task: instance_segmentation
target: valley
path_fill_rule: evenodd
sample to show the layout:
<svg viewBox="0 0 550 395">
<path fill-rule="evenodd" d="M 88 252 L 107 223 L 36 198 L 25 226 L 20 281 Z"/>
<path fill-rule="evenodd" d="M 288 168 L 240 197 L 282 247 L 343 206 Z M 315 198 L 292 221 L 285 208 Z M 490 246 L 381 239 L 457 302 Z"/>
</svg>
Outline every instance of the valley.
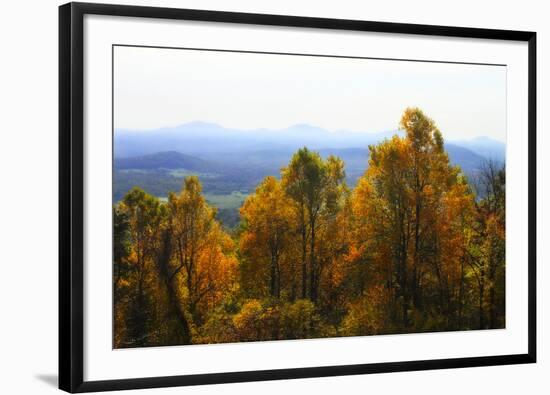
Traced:
<svg viewBox="0 0 550 395">
<path fill-rule="evenodd" d="M 346 182 L 349 187 L 354 187 L 358 179 L 368 168 L 369 153 L 368 146 L 390 138 L 394 135 L 403 136 L 399 130 L 377 133 L 363 133 L 344 131 L 334 133 L 314 126 L 303 124 L 280 130 L 261 129 L 253 131 L 230 129 L 214 124 L 196 122 L 175 127 L 148 131 L 116 130 L 114 139 L 115 155 L 113 181 L 113 200 L 117 203 L 133 186 L 138 186 L 154 196 L 165 198 L 169 192 L 180 192 L 185 176 L 196 175 L 200 179 L 207 201 L 218 210 L 218 217 L 225 227 L 234 228 L 239 222 L 238 211 L 244 200 L 267 175 L 278 176 L 281 168 L 286 165 L 296 149 L 305 146 L 317 152 L 325 159 L 331 155 L 337 156 L 345 162 Z M 472 183 L 476 181 L 476 174 L 486 160 L 504 161 L 505 144 L 485 137 L 471 140 L 452 141 L 444 145 L 451 163 L 460 167 Z"/>
</svg>

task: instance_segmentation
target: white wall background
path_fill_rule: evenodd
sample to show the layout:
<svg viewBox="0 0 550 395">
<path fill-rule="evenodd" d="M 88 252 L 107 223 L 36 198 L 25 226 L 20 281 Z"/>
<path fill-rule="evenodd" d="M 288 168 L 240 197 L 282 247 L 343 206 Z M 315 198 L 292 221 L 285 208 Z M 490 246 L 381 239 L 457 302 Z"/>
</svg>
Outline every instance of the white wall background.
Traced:
<svg viewBox="0 0 550 395">
<path fill-rule="evenodd" d="M 32 394 L 55 393 L 57 384 L 57 6 L 62 3 L 56 0 L 28 0 L 3 4 L 0 19 L 0 206 L 0 394 Z M 539 362 L 535 365 L 478 368 L 240 384 L 125 392 L 129 393 L 250 394 L 314 393 L 319 394 L 343 393 L 350 394 L 378 393 L 437 394 L 545 394 L 550 389 L 550 349 L 545 334 L 549 325 L 550 313 L 547 306 L 550 294 L 544 287 L 550 282 L 550 271 L 543 266 L 550 256 L 547 248 L 549 233 L 542 225 L 550 223 L 550 210 L 541 203 L 550 200 L 550 180 L 543 174 L 550 174 L 550 158 L 545 154 L 550 148 L 550 139 L 544 132 L 550 120 L 550 114 L 544 111 L 550 101 L 550 84 L 547 71 L 550 66 L 550 26 L 547 19 L 550 12 L 545 1 L 464 0 L 448 2 L 429 0 L 348 1 L 282 0 L 272 1 L 236 0 L 124 1 L 118 3 L 267 13 L 507 29 L 533 30 L 538 32 L 538 123 L 539 253 L 538 266 Z"/>
</svg>

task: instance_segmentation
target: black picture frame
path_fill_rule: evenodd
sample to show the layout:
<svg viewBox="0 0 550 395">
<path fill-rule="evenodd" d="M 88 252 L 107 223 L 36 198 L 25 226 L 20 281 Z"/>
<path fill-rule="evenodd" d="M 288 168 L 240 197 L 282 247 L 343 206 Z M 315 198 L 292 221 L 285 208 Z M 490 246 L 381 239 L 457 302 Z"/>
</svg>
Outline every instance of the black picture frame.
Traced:
<svg viewBox="0 0 550 395">
<path fill-rule="evenodd" d="M 239 382 L 392 372 L 531 363 L 536 362 L 536 33 L 532 32 L 363 21 L 182 9 L 80 3 L 69 3 L 59 7 L 59 388 L 69 392 L 85 392 Z M 83 262 L 83 237 L 85 224 L 83 217 L 83 155 L 84 151 L 83 120 L 83 19 L 86 14 L 248 24 L 290 27 L 297 27 L 469 38 L 520 41 L 528 43 L 528 230 L 528 353 L 522 354 L 429 360 L 269 370 L 138 378 L 101 381 L 84 381 L 83 374 L 84 357 L 83 344 L 83 287 L 84 283 Z"/>
</svg>

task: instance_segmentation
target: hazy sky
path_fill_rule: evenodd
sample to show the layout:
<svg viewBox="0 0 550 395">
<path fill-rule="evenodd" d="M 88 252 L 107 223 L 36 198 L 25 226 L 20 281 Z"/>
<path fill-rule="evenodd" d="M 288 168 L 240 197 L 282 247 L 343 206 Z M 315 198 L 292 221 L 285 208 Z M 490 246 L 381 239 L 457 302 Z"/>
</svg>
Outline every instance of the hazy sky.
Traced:
<svg viewBox="0 0 550 395">
<path fill-rule="evenodd" d="M 226 127 L 246 129 L 266 128 L 275 129 L 306 123 L 334 131 L 345 129 L 361 132 L 378 132 L 396 129 L 403 110 L 409 106 L 418 106 L 437 123 L 446 139 L 467 139 L 485 135 L 505 142 L 506 130 L 506 68 L 502 66 L 487 66 L 361 59 L 325 58 L 302 56 L 216 52 L 189 50 L 115 47 L 115 128 L 136 129 L 150 129 L 173 126 L 194 121 L 213 122 Z"/>
</svg>

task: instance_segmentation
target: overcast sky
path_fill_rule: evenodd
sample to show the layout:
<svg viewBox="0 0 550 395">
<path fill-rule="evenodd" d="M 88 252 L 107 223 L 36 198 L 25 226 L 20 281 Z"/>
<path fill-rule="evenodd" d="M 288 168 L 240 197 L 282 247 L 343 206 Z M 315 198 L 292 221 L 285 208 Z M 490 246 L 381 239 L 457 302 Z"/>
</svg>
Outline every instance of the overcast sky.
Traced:
<svg viewBox="0 0 550 395">
<path fill-rule="evenodd" d="M 453 140 L 485 136 L 504 141 L 506 133 L 506 67 L 381 60 L 328 58 L 300 56 L 214 52 L 192 50 L 115 47 L 115 128 L 136 129 L 152 129 L 199 121 L 216 123 L 226 127 L 246 129 L 264 128 L 277 129 L 305 123 L 336 131 L 344 129 L 362 132 L 378 132 L 396 129 L 403 110 L 409 106 L 418 106 L 437 123 L 446 139 Z"/>
</svg>

